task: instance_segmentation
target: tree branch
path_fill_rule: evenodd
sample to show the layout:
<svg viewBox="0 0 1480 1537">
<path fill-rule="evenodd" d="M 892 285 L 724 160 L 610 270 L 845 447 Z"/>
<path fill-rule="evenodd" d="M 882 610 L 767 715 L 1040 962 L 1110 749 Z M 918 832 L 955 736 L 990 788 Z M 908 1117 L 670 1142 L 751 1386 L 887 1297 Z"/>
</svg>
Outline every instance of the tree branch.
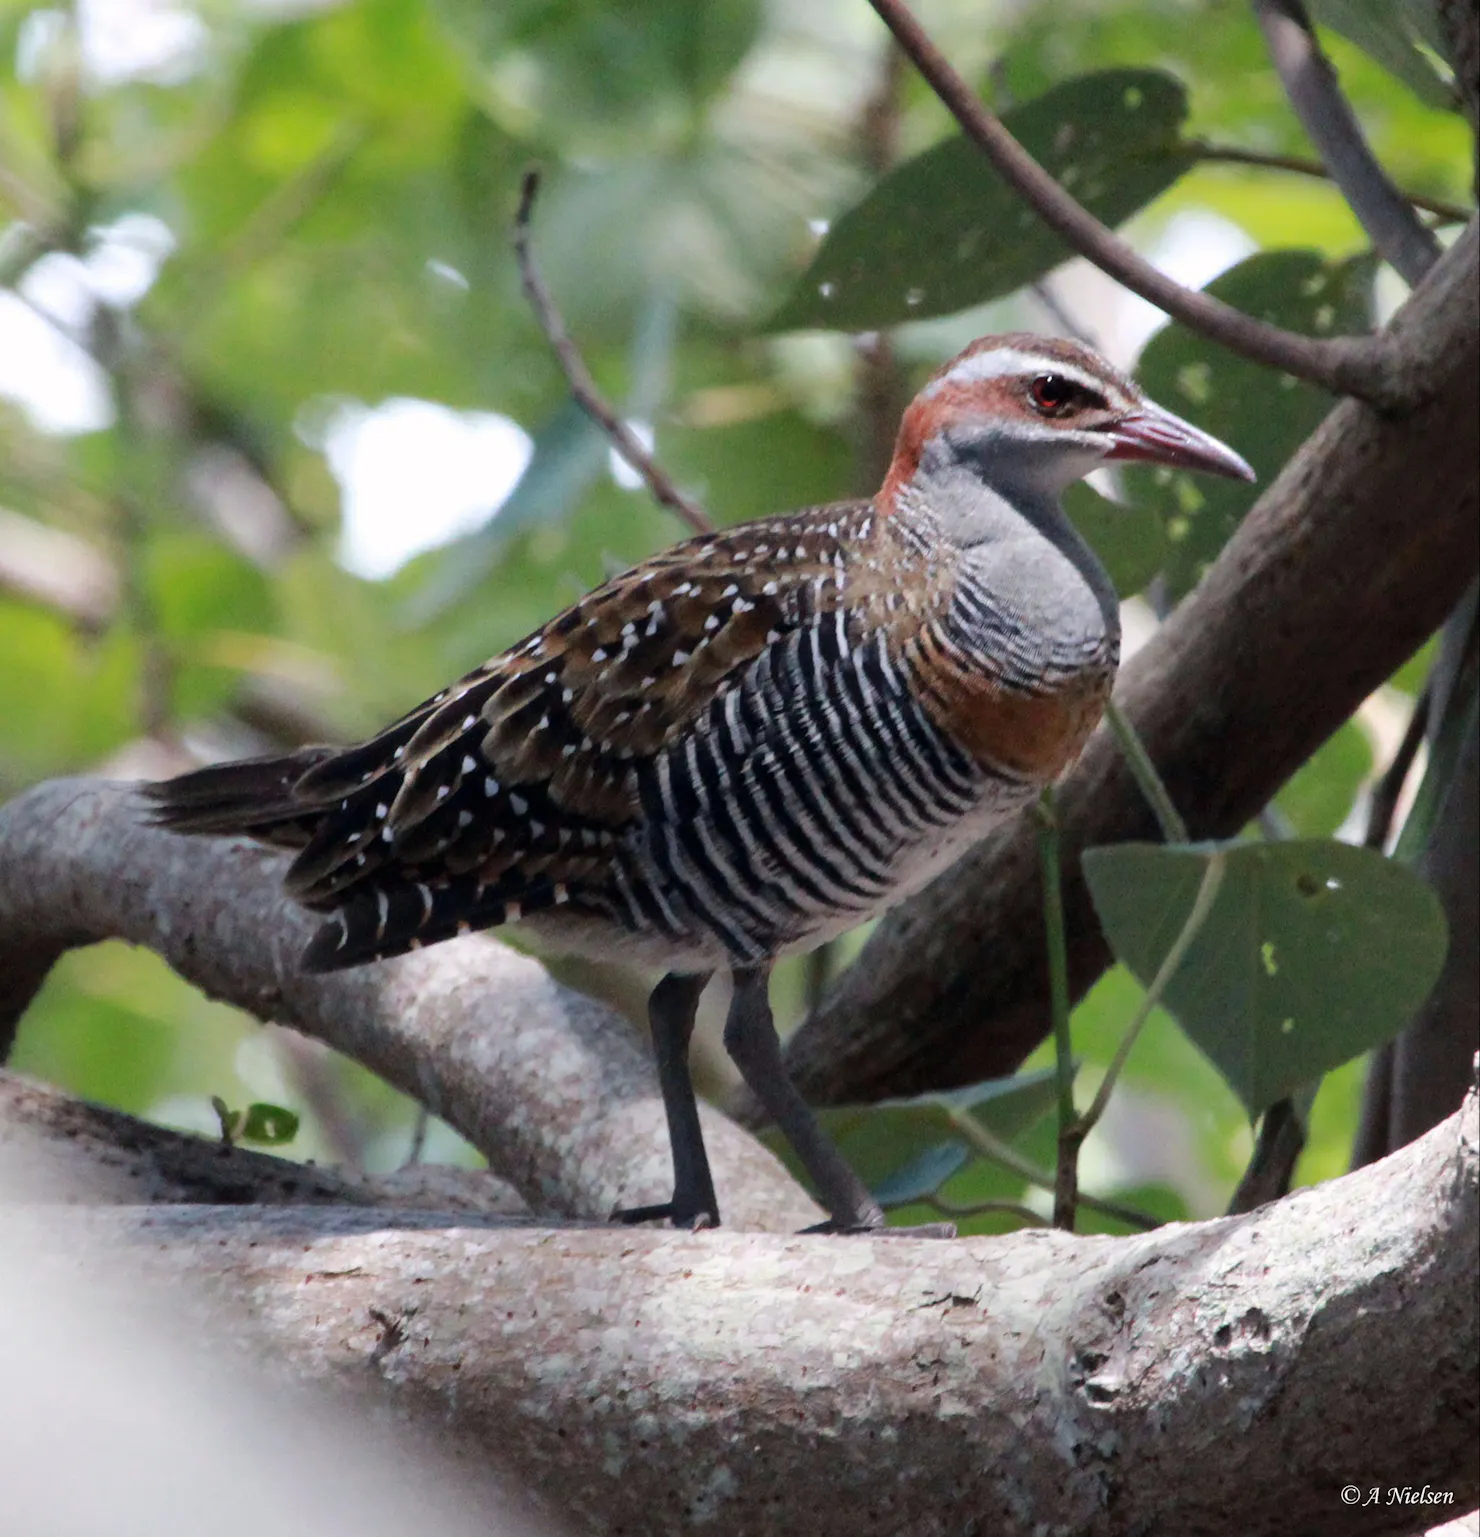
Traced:
<svg viewBox="0 0 1480 1537">
<path fill-rule="evenodd" d="M 536 1209 L 603 1219 L 618 1205 L 641 1205 L 667 1196 L 671 1179 L 665 1122 L 651 1057 L 624 1018 L 554 982 L 539 964 L 483 936 L 453 941 L 388 962 L 324 976 L 305 975 L 298 959 L 314 923 L 282 895 L 283 858 L 237 841 L 184 839 L 150 826 L 132 786 L 77 779 L 41 784 L 0 807 L 0 1034 L 13 1027 L 54 962 L 68 949 L 114 936 L 148 946 L 209 995 L 316 1037 L 364 1064 L 444 1117 L 488 1157 L 491 1166 Z M 726 1220 L 742 1227 L 791 1231 L 817 1219 L 818 1211 L 767 1150 L 718 1113 L 705 1108 L 705 1133 Z"/>
<path fill-rule="evenodd" d="M 1400 425 L 1349 401 L 1336 408 L 1255 505 L 1197 589 L 1122 671 L 1115 698 L 1134 723 L 1196 838 L 1232 836 L 1264 806 L 1287 777 L 1444 621 L 1476 574 L 1477 494 L 1472 428 L 1480 403 L 1477 357 L 1477 226 L 1474 222 L 1400 311 L 1392 330 L 1397 367 L 1429 369 L 1436 391 L 1428 403 Z M 1046 1033 L 1045 964 L 1032 823 L 1025 817 L 999 830 L 923 892 L 885 917 L 856 961 L 788 1045 L 788 1062 L 802 1090 L 821 1102 L 842 1103 L 936 1089 L 1012 1072 Z M 1057 792 L 1065 857 L 1071 981 L 1081 994 L 1110 962 L 1078 866 L 1083 847 L 1156 836 L 1150 812 L 1104 727 Z"/>
<path fill-rule="evenodd" d="M 552 297 L 536 267 L 530 244 L 530 222 L 541 179 L 537 170 L 525 172 L 514 228 L 514 248 L 521 276 L 522 289 L 558 359 L 576 401 L 601 428 L 630 467 L 644 480 L 654 498 L 681 518 L 697 534 L 712 532 L 713 524 L 701 508 L 683 494 L 616 411 L 604 399 L 567 330 Z"/>
<path fill-rule="evenodd" d="M 1244 1537 L 1303 1530 L 1339 1534 L 1414 1533 L 1480 1498 L 1476 1372 L 1477 1115 L 1473 1093 L 1462 1112 L 1392 1159 L 1249 1214 L 1114 1240 L 1041 1231 L 953 1243 L 497 1225 L 473 1227 L 360 1212 L 176 1208 L 57 1213 L 47 1237 L 99 1274 L 136 1260 L 148 1285 L 183 1301 L 203 1289 L 229 1307 L 250 1297 L 253 1317 L 213 1315 L 202 1332 L 278 1359 L 299 1381 L 381 1386 L 380 1410 L 466 1436 L 584 1530 L 652 1532 L 805 1530 L 814 1537 L 957 1532 L 1226 1533 L 1231 1510 Z M 1339 1490 L 1346 1485 L 1435 1489 L 1453 1505 L 1343 1505 Z"/>
<path fill-rule="evenodd" d="M 1077 252 L 1112 277 L 1194 331 L 1246 358 L 1395 412 L 1410 409 L 1423 395 L 1423 384 L 1409 373 L 1393 376 L 1387 366 L 1387 346 L 1383 337 L 1314 339 L 1253 318 L 1204 293 L 1190 290 L 1163 274 L 1093 216 L 1055 181 L 981 102 L 930 39 L 903 0 L 870 0 L 872 6 L 969 138 L 981 148 L 1001 176 L 1047 224 Z"/>
<path fill-rule="evenodd" d="M 65 1094 L 54 1088 L 0 1069 L 0 1159 L 11 1165 L 18 1151 L 26 1163 L 24 1184 L 41 1198 L 114 1204 L 346 1205 L 449 1210 L 480 1215 L 525 1213 L 528 1208 L 513 1189 L 484 1171 L 442 1165 L 417 1167 L 385 1176 L 369 1176 L 357 1170 L 303 1163 L 170 1130 Z"/>
<path fill-rule="evenodd" d="M 1200 162 L 1210 164 L 1226 164 L 1281 171 L 1327 181 L 1333 181 L 1332 172 L 1321 161 L 1298 156 L 1285 155 L 1198 140 L 1192 142 L 1191 147 Z M 1400 189 L 1398 195 L 1412 207 L 1432 214 L 1444 222 L 1466 224 L 1475 211 L 1453 202 L 1408 189 Z"/>
<path fill-rule="evenodd" d="M 1416 285 L 1437 259 L 1441 248 L 1435 236 L 1417 217 L 1410 203 L 1397 192 L 1369 147 L 1351 107 L 1340 90 L 1335 71 L 1320 46 L 1302 0 L 1253 0 L 1253 9 L 1283 88 L 1301 123 L 1378 253 L 1411 285 Z"/>
</svg>

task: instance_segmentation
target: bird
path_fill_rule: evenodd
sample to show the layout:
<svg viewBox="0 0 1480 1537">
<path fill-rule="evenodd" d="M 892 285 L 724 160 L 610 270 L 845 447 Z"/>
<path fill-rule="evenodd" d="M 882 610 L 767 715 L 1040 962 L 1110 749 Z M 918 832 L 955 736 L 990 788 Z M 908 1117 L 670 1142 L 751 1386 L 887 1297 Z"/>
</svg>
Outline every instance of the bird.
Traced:
<svg viewBox="0 0 1480 1537">
<path fill-rule="evenodd" d="M 1079 342 L 1020 333 L 981 338 L 934 372 L 904 412 L 887 476 L 873 497 L 822 505 L 691 537 L 619 574 L 363 743 L 209 766 L 148 787 L 155 822 L 185 834 L 243 836 L 294 852 L 285 889 L 323 920 L 301 959 L 310 973 L 360 966 L 467 933 L 520 921 L 550 947 L 660 969 L 648 1012 L 673 1161 L 672 1198 L 612 1215 L 697 1229 L 721 1220 L 687 1061 L 696 1008 L 711 976 L 728 971 L 733 984 L 723 1042 L 749 1088 L 792 1146 L 829 1215 L 818 1232 L 878 1232 L 885 1216 L 787 1075 L 767 993 L 774 962 L 818 946 L 916 892 L 994 826 L 1025 808 L 1074 761 L 1103 712 L 1119 661 L 1118 599 L 1108 575 L 1061 506 L 1067 487 L 1104 465 L 1133 460 L 1252 481 L 1254 471 L 1228 446 L 1150 400 L 1131 379 Z"/>
</svg>

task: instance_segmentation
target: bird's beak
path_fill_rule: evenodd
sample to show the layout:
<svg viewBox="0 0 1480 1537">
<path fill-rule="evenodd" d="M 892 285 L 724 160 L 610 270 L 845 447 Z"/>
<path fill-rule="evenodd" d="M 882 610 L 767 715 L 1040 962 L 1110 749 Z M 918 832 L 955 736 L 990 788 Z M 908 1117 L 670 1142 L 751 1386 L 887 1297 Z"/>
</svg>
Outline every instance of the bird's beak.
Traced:
<svg viewBox="0 0 1480 1537">
<path fill-rule="evenodd" d="M 1141 460 L 1253 482 L 1257 478 L 1251 466 L 1239 455 L 1222 442 L 1152 402 L 1148 401 L 1107 430 L 1113 445 L 1106 457 L 1110 460 Z"/>
</svg>

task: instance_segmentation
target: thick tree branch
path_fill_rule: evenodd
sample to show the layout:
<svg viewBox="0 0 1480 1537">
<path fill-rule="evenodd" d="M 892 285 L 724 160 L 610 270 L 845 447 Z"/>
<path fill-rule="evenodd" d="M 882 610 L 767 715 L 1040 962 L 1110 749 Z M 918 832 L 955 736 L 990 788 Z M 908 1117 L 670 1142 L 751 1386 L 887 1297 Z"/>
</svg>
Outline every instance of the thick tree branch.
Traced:
<svg viewBox="0 0 1480 1537">
<path fill-rule="evenodd" d="M 1425 383 L 1406 372 L 1395 373 L 1387 366 L 1387 343 L 1383 337 L 1314 339 L 1251 317 L 1204 293 L 1188 289 L 1159 271 L 1092 215 L 1052 178 L 984 105 L 936 47 L 903 0 L 869 0 L 900 45 L 970 139 L 978 145 L 1001 176 L 1047 224 L 1078 253 L 1130 289 L 1194 331 L 1244 357 L 1389 410 L 1406 410 L 1423 397 Z"/>
<path fill-rule="evenodd" d="M 201 1287 L 230 1308 L 250 1297 L 253 1319 L 209 1323 L 260 1355 L 262 1340 L 296 1379 L 350 1386 L 380 1379 L 385 1406 L 472 1438 L 585 1530 L 650 1532 L 807 1530 L 810 1537 L 1070 1530 L 1084 1537 L 1139 1532 L 1277 1534 L 1414 1533 L 1480 1496 L 1476 1361 L 1477 1121 L 1473 1094 L 1462 1113 L 1388 1161 L 1246 1215 L 1115 1240 L 1040 1231 L 953 1243 L 499 1225 L 455 1228 L 361 1212 L 177 1208 L 57 1213 L 48 1236 L 70 1238 L 76 1266 L 104 1271 L 136 1258 L 150 1284 L 182 1298 Z M 1437 1489 L 1453 1505 L 1343 1505 L 1339 1490 L 1348 1485 Z"/>
<path fill-rule="evenodd" d="M 27 1161 L 28 1187 L 47 1197 L 97 1204 L 357 1205 L 514 1215 L 528 1210 L 516 1191 L 487 1172 L 442 1165 L 418 1165 L 381 1177 L 355 1170 L 302 1163 L 153 1125 L 112 1109 L 74 1098 L 51 1087 L 0 1069 L 0 1162 Z"/>
<path fill-rule="evenodd" d="M 0 807 L 0 1034 L 15 1024 L 52 965 L 68 949 L 114 936 L 148 946 L 211 996 L 316 1037 L 355 1058 L 447 1119 L 489 1158 L 490 1166 L 536 1210 L 603 1218 L 617 1205 L 639 1205 L 666 1197 L 671 1185 L 667 1136 L 656 1079 L 646 1047 L 620 1015 L 555 983 L 539 964 L 483 936 L 454 941 L 400 959 L 326 976 L 305 975 L 297 960 L 314 924 L 282 895 L 283 858 L 237 841 L 184 839 L 152 827 L 132 786 L 78 779 L 44 783 Z M 769 1152 L 718 1113 L 705 1110 L 705 1132 L 726 1222 L 749 1228 L 790 1231 L 817 1219 L 817 1210 Z"/>
<path fill-rule="evenodd" d="M 1477 487 L 1473 432 L 1480 396 L 1477 362 L 1477 225 L 1473 223 L 1399 313 L 1392 330 L 1399 367 L 1427 369 L 1436 390 L 1426 405 L 1399 424 L 1350 401 L 1337 407 L 1253 508 L 1198 588 L 1123 671 L 1115 696 L 1137 727 L 1195 838 L 1233 835 L 1262 808 L 1288 776 L 1444 621 L 1476 574 Z M 1046 976 L 1033 827 L 1022 819 L 1002 829 L 877 927 L 862 953 L 791 1042 L 788 1057 L 799 1084 L 815 1100 L 841 1103 L 939 1088 L 1011 1072 L 1047 1033 Z M 1081 994 L 1110 961 L 1077 866 L 1083 847 L 1156 836 L 1150 812 L 1103 727 L 1057 793 L 1065 856 L 1071 980 Z"/>
<path fill-rule="evenodd" d="M 1337 82 L 1335 71 L 1321 48 L 1302 0 L 1254 0 L 1254 10 L 1271 58 L 1292 107 L 1374 247 L 1410 285 L 1416 285 L 1437 259 L 1441 249 L 1435 236 L 1418 219 L 1410 203 L 1396 191 L 1368 145 L 1357 120 Z"/>
</svg>

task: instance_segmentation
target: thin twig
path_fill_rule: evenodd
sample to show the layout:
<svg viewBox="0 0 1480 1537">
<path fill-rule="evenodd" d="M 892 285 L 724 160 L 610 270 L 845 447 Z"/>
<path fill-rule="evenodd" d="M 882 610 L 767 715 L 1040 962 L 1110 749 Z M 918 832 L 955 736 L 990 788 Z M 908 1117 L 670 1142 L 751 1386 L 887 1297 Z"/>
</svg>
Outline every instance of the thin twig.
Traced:
<svg viewBox="0 0 1480 1537">
<path fill-rule="evenodd" d="M 1302 0 L 1253 0 L 1253 8 L 1275 69 L 1296 114 L 1376 250 L 1412 286 L 1418 283 L 1442 252 L 1436 237 L 1417 217 L 1410 203 L 1397 192 L 1374 156 L 1337 81 L 1335 71 L 1320 46 Z"/>
<path fill-rule="evenodd" d="M 561 365 L 575 400 L 605 433 L 626 463 L 642 478 L 655 500 L 675 513 L 698 534 L 713 532 L 713 525 L 701 508 L 682 493 L 628 426 L 601 395 L 552 298 L 535 265 L 530 244 L 530 222 L 541 179 L 537 169 L 525 172 L 514 228 L 514 249 L 520 270 L 522 289 Z"/>
<path fill-rule="evenodd" d="M 853 416 L 857 443 L 855 489 L 860 496 L 873 496 L 885 478 L 893 456 L 899 424 L 908 403 L 907 379 L 895 351 L 891 331 L 882 331 L 855 338 L 855 402 Z M 871 177 L 878 178 L 890 170 L 898 160 L 902 98 L 908 72 L 908 61 L 891 40 L 886 46 L 876 87 L 861 110 L 857 133 L 863 164 Z"/>
<path fill-rule="evenodd" d="M 968 1113 L 958 1111 L 950 1114 L 951 1125 L 978 1155 L 1017 1175 L 1029 1184 L 1051 1192 L 1055 1189 L 1055 1175 L 1040 1168 Z M 1078 1205 L 1116 1219 L 1141 1231 L 1149 1231 L 1160 1225 L 1159 1221 L 1145 1213 L 1115 1201 L 1090 1195 L 1081 1191 L 1078 1195 Z"/>
<path fill-rule="evenodd" d="M 1239 1215 L 1283 1197 L 1290 1191 L 1295 1167 L 1306 1141 L 1306 1132 L 1293 1098 L 1285 1097 L 1270 1105 L 1262 1118 L 1253 1154 L 1228 1207 L 1228 1215 Z"/>
<path fill-rule="evenodd" d="M 955 1220 L 963 1220 L 985 1215 L 1001 1214 L 1015 1216 L 1026 1225 L 1036 1227 L 1045 1227 L 1049 1225 L 1040 1214 L 1022 1203 L 1005 1200 L 988 1200 L 972 1203 L 956 1203 L 931 1194 L 917 1204 L 924 1204 L 942 1216 Z"/>
<path fill-rule="evenodd" d="M 1419 748 L 1425 738 L 1430 707 L 1430 690 L 1427 684 L 1416 701 L 1402 739 L 1391 761 L 1372 791 L 1363 842 L 1366 847 L 1380 851 L 1385 848 L 1395 812 Z"/>
<path fill-rule="evenodd" d="M 824 995 L 834 971 L 833 965 L 835 942 L 830 940 L 818 946 L 806 954 L 802 960 L 803 973 L 804 1015 L 816 1008 Z"/>
<path fill-rule="evenodd" d="M 424 1105 L 418 1105 L 410 1142 L 402 1168 L 416 1167 L 422 1160 L 426 1139 L 430 1124 L 430 1110 Z"/>
<path fill-rule="evenodd" d="M 1087 1136 L 1102 1116 L 1116 1082 L 1143 1027 L 1203 926 L 1220 890 L 1226 869 L 1226 854 L 1216 851 L 1210 857 L 1191 910 L 1181 930 L 1154 977 L 1118 1046 L 1116 1052 L 1089 1108 L 1079 1119 L 1081 1134 Z"/>
<path fill-rule="evenodd" d="M 1101 342 L 1092 330 L 1070 313 L 1050 279 L 1045 278 L 1029 286 L 1030 292 L 1045 310 L 1062 335 L 1073 338 L 1096 350 L 1101 350 Z"/>
<path fill-rule="evenodd" d="M 1282 171 L 1328 181 L 1333 179 L 1331 171 L 1322 162 L 1310 158 L 1277 154 L 1198 140 L 1190 144 L 1199 162 L 1214 164 L 1227 164 Z M 1459 204 L 1408 189 L 1398 189 L 1398 197 L 1413 207 L 1432 214 L 1448 223 L 1466 224 L 1475 211 Z"/>
<path fill-rule="evenodd" d="M 1164 838 L 1168 843 L 1186 843 L 1189 838 L 1187 826 L 1176 808 L 1137 731 L 1112 698 L 1106 705 L 1105 718 L 1115 736 L 1133 776 L 1156 816 Z"/>
<path fill-rule="evenodd" d="M 903 0 L 869 1 L 966 134 L 981 148 L 1001 176 L 1070 247 L 1127 287 L 1194 331 L 1240 355 L 1340 393 L 1353 395 L 1378 405 L 1397 408 L 1406 404 L 1406 383 L 1389 377 L 1387 341 L 1380 337 L 1313 339 L 1251 317 L 1208 295 L 1184 287 L 1155 268 L 1070 196 L 990 113 L 930 39 Z"/>
<path fill-rule="evenodd" d="M 1049 969 L 1051 1016 L 1055 1053 L 1058 1129 L 1053 1226 L 1070 1231 L 1074 1229 L 1077 1191 L 1077 1158 L 1082 1139 L 1076 1115 L 1073 1093 L 1074 1068 L 1070 1022 L 1069 989 L 1058 828 L 1052 786 L 1045 786 L 1037 806 L 1037 837 L 1043 888 L 1044 916 Z"/>
<path fill-rule="evenodd" d="M 291 1029 L 274 1031 L 274 1044 L 288 1071 L 293 1087 L 316 1119 L 321 1133 L 335 1162 L 363 1171 L 365 1159 L 365 1128 L 348 1104 L 342 1082 L 333 1065 L 328 1049 Z"/>
</svg>

